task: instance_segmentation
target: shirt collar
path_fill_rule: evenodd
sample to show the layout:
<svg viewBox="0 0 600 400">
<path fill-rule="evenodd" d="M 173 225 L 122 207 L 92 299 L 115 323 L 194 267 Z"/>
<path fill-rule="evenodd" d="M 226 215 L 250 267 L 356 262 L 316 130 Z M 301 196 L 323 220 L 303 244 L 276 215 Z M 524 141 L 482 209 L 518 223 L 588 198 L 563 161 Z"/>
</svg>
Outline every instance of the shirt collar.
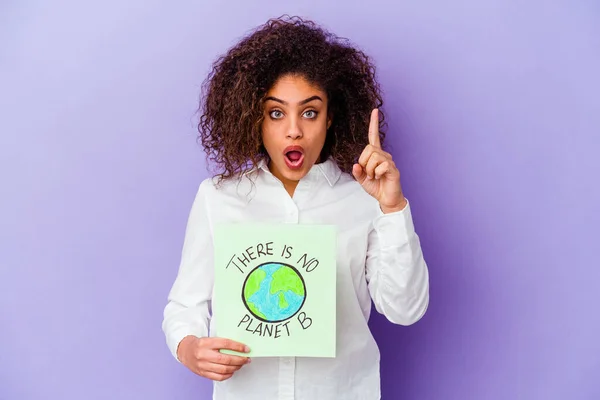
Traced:
<svg viewBox="0 0 600 400">
<path fill-rule="evenodd" d="M 326 161 L 322 163 L 316 164 L 312 167 L 308 174 L 322 174 L 327 181 L 332 188 L 336 184 L 340 177 L 342 172 L 336 162 L 330 157 Z M 271 174 L 270 169 L 269 171 L 267 160 L 263 158 L 258 163 L 256 167 L 258 169 L 260 169 L 267 173 Z"/>
</svg>

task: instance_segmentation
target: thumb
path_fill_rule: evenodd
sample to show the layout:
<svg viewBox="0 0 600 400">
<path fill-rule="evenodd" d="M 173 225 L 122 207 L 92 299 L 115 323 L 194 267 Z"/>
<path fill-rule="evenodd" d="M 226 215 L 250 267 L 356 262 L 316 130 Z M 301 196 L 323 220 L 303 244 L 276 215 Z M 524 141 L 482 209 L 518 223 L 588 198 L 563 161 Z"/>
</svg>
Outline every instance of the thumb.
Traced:
<svg viewBox="0 0 600 400">
<path fill-rule="evenodd" d="M 367 174 L 366 173 L 363 169 L 361 165 L 356 163 L 357 164 L 354 164 L 352 169 L 352 173 L 356 180 L 362 185 L 366 178 L 367 178 Z"/>
</svg>

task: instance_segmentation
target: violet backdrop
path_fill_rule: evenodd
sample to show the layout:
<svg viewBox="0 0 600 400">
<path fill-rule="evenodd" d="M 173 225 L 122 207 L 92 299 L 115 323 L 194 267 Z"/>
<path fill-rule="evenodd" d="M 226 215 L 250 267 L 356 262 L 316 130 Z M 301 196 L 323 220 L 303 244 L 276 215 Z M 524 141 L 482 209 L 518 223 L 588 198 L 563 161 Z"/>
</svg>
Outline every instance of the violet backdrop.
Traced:
<svg viewBox="0 0 600 400">
<path fill-rule="evenodd" d="M 542 399 L 600 399 L 599 239 L 600 55 L 600 3 L 592 1 L 521 1 L 511 0 L 291 2 L 259 1 L 146 1 L 8 1 L 0 5 L 0 140 L 2 181 L 0 255 L 0 400 L 210 399 L 210 382 L 192 374 L 170 357 L 160 327 L 163 306 L 177 269 L 187 215 L 199 182 L 207 175 L 203 154 L 194 137 L 199 87 L 213 60 L 244 34 L 268 18 L 287 13 L 309 17 L 359 45 L 374 58 L 384 92 L 390 142 L 414 216 L 431 274 L 431 305 L 424 319 L 410 327 L 394 326 L 375 313 L 370 324 L 382 350 L 383 400 Z"/>
</svg>

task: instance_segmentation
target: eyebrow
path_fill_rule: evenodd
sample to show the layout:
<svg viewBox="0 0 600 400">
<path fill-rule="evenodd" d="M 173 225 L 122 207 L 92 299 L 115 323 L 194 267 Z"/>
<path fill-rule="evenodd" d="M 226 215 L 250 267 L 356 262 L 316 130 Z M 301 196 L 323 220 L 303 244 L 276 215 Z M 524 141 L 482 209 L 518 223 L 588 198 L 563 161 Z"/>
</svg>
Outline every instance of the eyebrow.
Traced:
<svg viewBox="0 0 600 400">
<path fill-rule="evenodd" d="M 323 101 L 320 96 L 315 95 L 299 102 L 298 105 L 303 105 L 312 101 L 315 100 Z M 275 101 L 280 103 L 284 105 L 288 105 L 288 103 L 287 102 L 272 96 L 270 96 L 265 98 L 265 102 L 269 100 Z"/>
</svg>

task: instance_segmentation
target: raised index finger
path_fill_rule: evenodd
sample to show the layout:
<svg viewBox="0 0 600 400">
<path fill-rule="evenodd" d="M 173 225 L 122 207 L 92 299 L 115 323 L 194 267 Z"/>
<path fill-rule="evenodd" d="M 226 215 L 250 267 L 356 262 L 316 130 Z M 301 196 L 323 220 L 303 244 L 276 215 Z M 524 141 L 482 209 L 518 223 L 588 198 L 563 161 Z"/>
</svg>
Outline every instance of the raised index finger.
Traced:
<svg viewBox="0 0 600 400">
<path fill-rule="evenodd" d="M 375 147 L 380 148 L 381 146 L 379 134 L 379 116 L 378 109 L 376 108 L 372 110 L 371 115 L 369 127 L 369 144 Z"/>
</svg>

